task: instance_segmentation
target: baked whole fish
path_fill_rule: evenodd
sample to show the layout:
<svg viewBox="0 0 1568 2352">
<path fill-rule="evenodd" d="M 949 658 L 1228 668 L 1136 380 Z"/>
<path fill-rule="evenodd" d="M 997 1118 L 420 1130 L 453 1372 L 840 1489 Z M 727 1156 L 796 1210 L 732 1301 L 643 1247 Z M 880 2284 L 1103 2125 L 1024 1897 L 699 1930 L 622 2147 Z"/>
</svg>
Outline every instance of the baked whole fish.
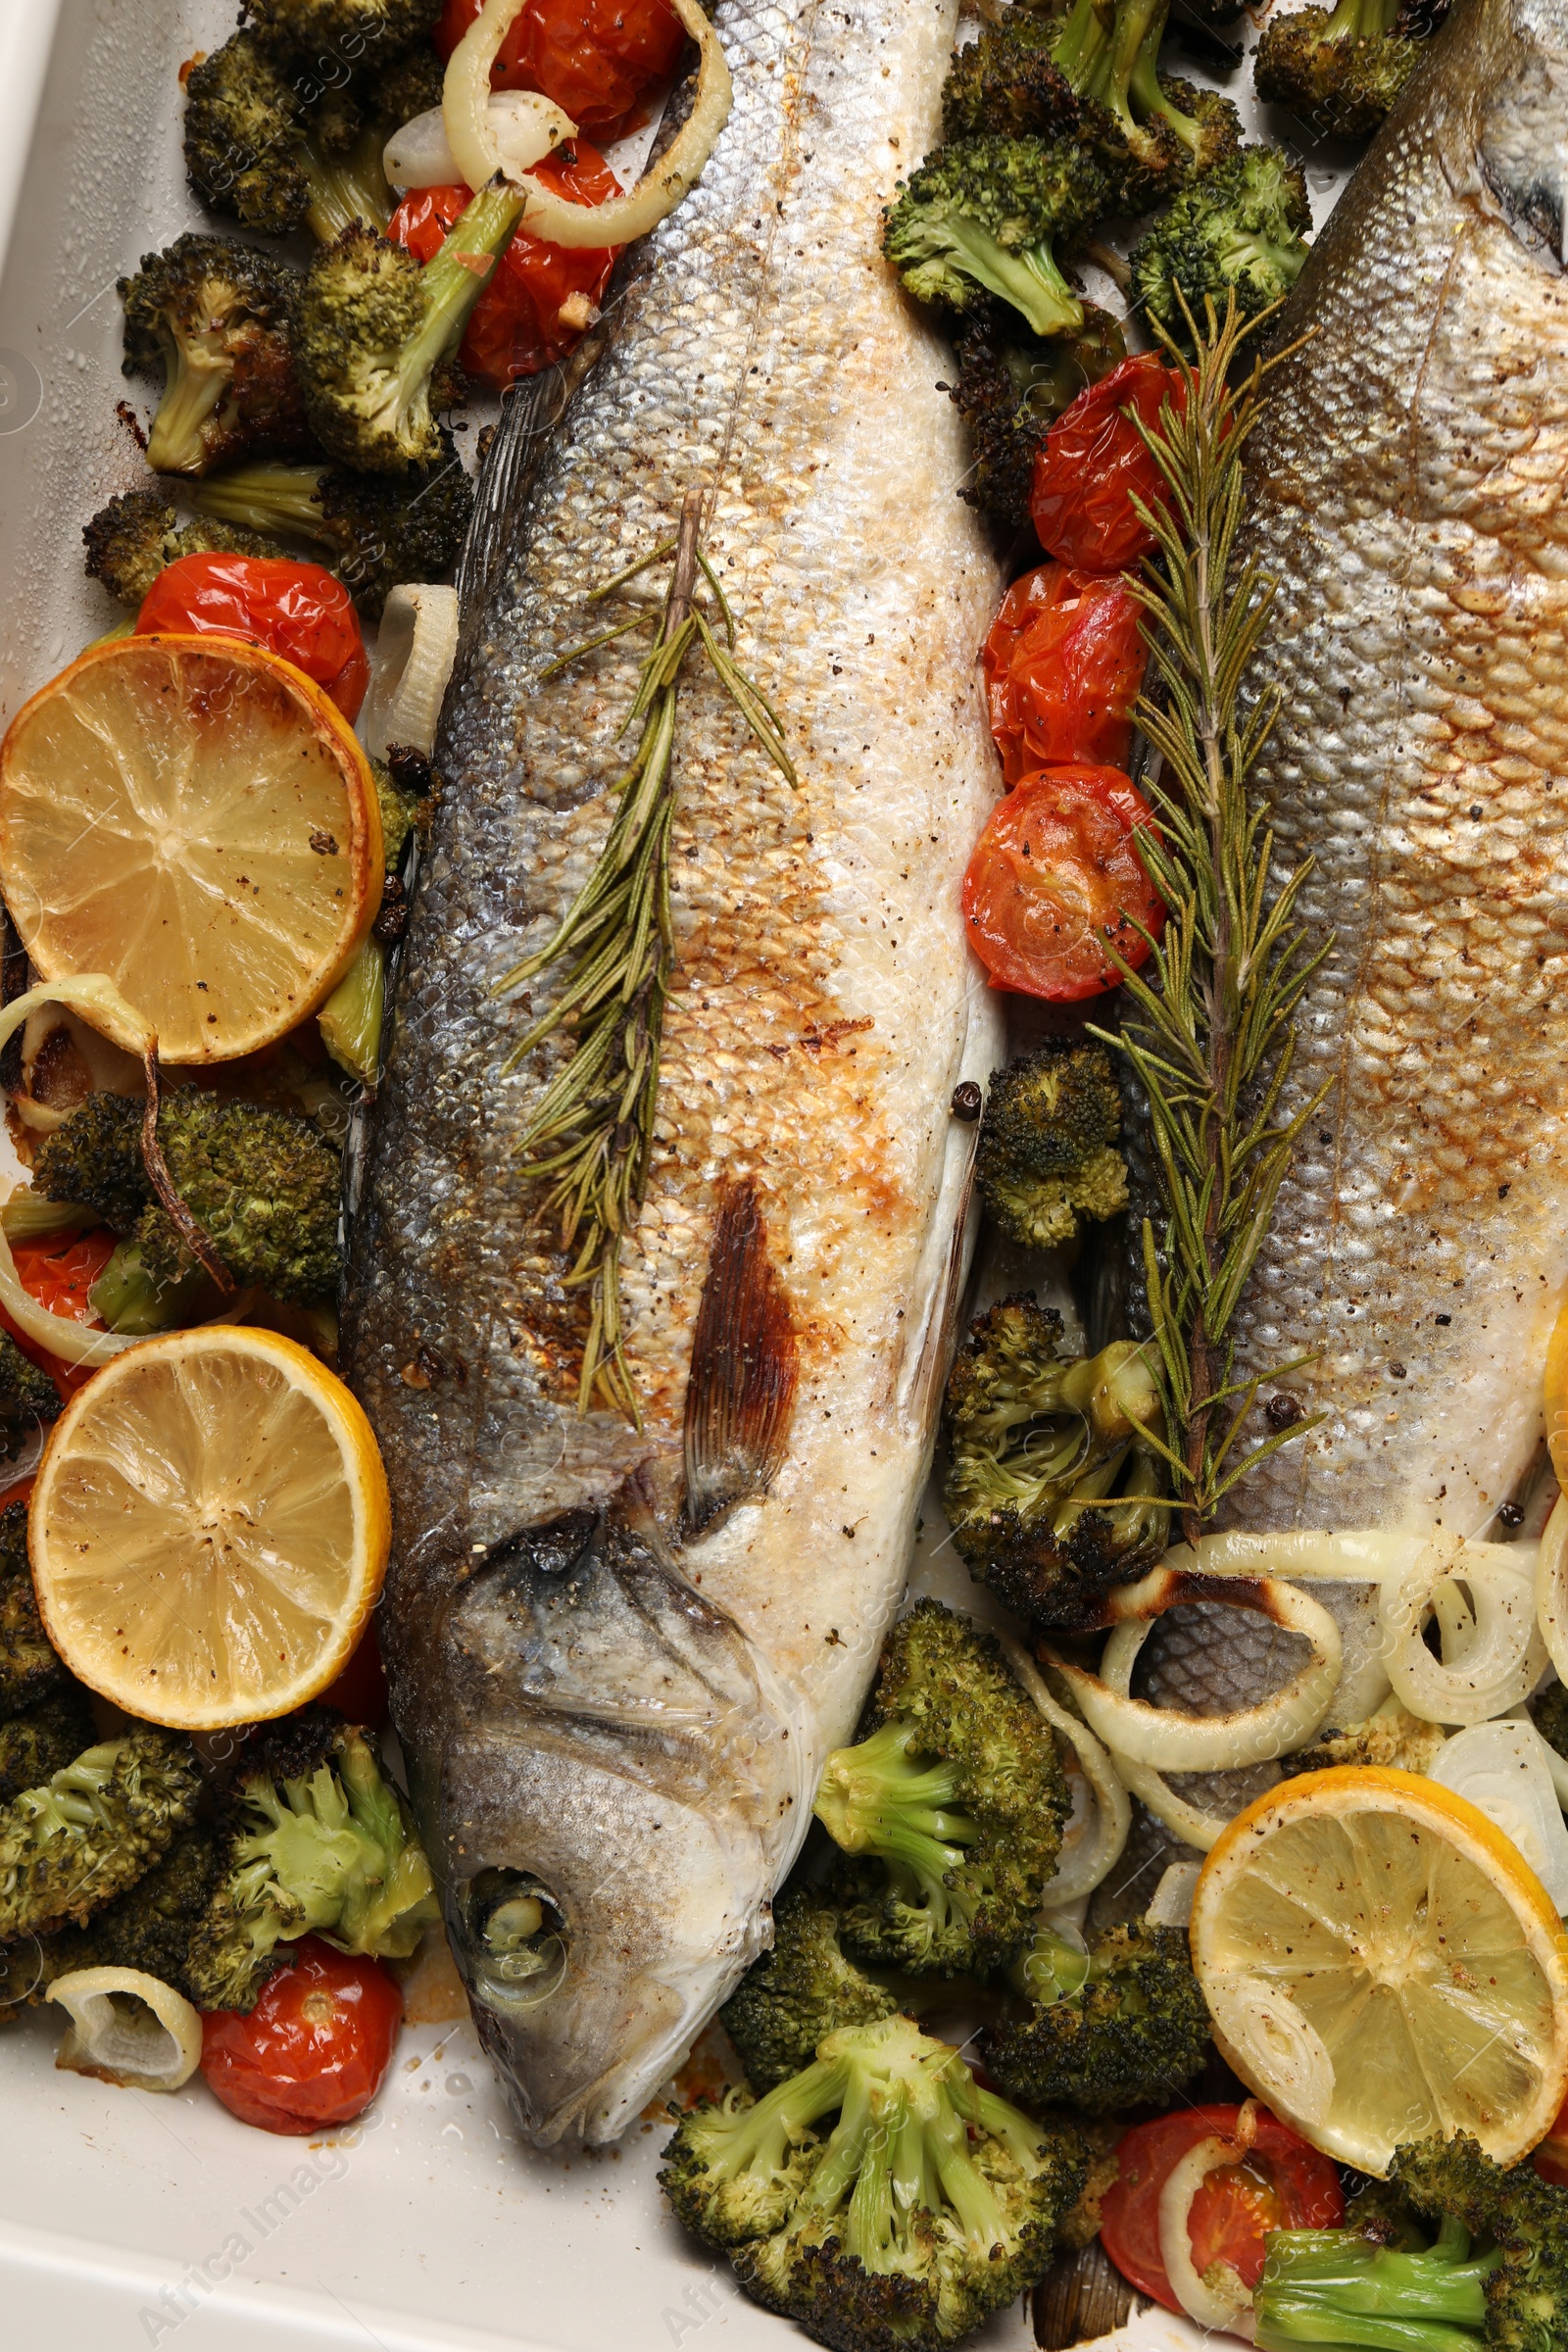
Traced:
<svg viewBox="0 0 1568 2352">
<path fill-rule="evenodd" d="M 937 348 L 911 318 L 878 254 L 878 209 L 932 139 L 956 9 L 902 0 L 726 0 L 716 19 L 736 84 L 732 116 L 698 188 L 642 250 L 595 363 L 539 457 L 517 395 L 489 464 L 488 578 L 446 720 L 442 797 L 412 920 L 351 1262 L 346 1361 L 378 1432 L 394 1494 L 395 1553 L 382 1613 L 395 1718 L 478 2026 L 528 2134 L 616 2136 L 768 1936 L 768 1901 L 804 1835 L 821 1755 L 850 1735 L 906 1574 L 960 1266 L 972 1130 L 950 1120 L 952 1089 L 1001 1058 L 1000 1024 L 957 919 L 957 878 L 997 787 L 974 663 L 1000 581 L 957 490 L 965 461 Z M 642 644 L 632 637 L 545 679 L 549 664 L 606 624 L 589 590 L 669 537 L 691 488 L 706 492 L 705 546 L 739 614 L 741 660 L 781 715 L 800 788 L 772 768 L 700 663 L 682 686 L 674 862 L 677 963 L 665 1028 L 656 1157 L 621 1284 L 645 1426 L 573 1404 L 588 1307 L 514 1158 L 551 1052 L 504 1079 L 501 1064 L 548 997 L 495 999 L 492 983 L 549 937 L 605 840 Z"/>
</svg>

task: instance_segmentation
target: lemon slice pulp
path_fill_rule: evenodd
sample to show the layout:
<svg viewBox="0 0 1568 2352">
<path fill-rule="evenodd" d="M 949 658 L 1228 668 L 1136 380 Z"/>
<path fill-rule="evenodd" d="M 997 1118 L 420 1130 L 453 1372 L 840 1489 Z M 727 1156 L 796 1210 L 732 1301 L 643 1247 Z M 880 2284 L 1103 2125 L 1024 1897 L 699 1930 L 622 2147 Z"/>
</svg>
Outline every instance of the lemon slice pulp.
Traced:
<svg viewBox="0 0 1568 2352">
<path fill-rule="evenodd" d="M 306 1349 L 275 1334 L 246 1327 L 210 1326 L 156 1338 L 117 1358 L 74 1397 L 55 1427 L 31 1497 L 27 1536 L 43 1624 L 68 1666 L 84 1683 L 139 1719 L 202 1732 L 281 1715 L 320 1692 L 346 1664 L 383 1581 L 391 1529 L 387 1486 L 373 1436 L 357 1399 Z"/>
<path fill-rule="evenodd" d="M 101 970 L 156 1029 L 163 1060 L 187 1063 L 233 1057 L 268 1045 L 314 1011 L 348 968 L 379 906 L 382 856 L 378 807 L 370 770 L 347 721 L 313 681 L 267 650 L 214 637 L 132 637 L 92 648 L 22 708 L 0 747 L 0 887 L 36 969 L 46 981 Z M 115 1042 L 137 1052 L 139 1041 L 114 1032 Z"/>
<path fill-rule="evenodd" d="M 1338 1768 L 1290 1780 L 1240 1814 L 1216 1843 L 1200 1874 L 1191 1926 L 1194 1965 L 1214 2016 L 1216 2044 L 1245 2082 L 1324 2153 L 1382 2176 L 1400 2143 L 1464 2130 L 1502 2164 L 1522 2156 L 1547 2132 L 1568 2089 L 1568 1935 L 1541 1885 L 1510 1841 L 1467 1800 L 1422 1777 L 1379 1768 Z"/>
</svg>

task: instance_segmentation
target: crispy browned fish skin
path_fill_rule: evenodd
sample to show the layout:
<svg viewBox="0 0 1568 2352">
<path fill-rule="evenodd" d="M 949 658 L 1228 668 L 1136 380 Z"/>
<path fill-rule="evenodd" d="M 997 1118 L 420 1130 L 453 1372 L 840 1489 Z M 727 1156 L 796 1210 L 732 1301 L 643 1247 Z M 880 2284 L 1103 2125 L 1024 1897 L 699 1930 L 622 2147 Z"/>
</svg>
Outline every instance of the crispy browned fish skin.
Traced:
<svg viewBox="0 0 1568 2352">
<path fill-rule="evenodd" d="M 348 1363 L 379 1432 L 394 1494 L 396 1553 L 383 1613 L 396 1717 L 479 2022 L 528 2132 L 620 2131 L 765 1935 L 765 1901 L 804 1828 L 820 1749 L 848 1736 L 901 1584 L 932 1433 L 929 1327 L 946 1281 L 969 1138 L 947 1115 L 953 1085 L 999 1058 L 994 1010 L 962 940 L 956 881 L 998 785 L 973 667 L 1000 575 L 956 491 L 965 461 L 938 348 L 913 320 L 878 252 L 878 207 L 933 135 L 954 10 L 906 0 L 733 0 L 717 16 L 737 84 L 734 114 L 700 186 L 664 227 L 521 506 L 444 744 L 445 792 L 415 915 L 345 1317 Z M 665 538 L 694 478 L 713 490 L 708 545 L 740 612 L 743 658 L 782 714 L 802 786 L 792 793 L 696 664 L 683 694 L 674 871 L 679 966 L 665 1034 L 658 1154 L 624 1284 L 647 1430 L 571 1410 L 584 1309 L 513 1164 L 545 1058 L 506 1083 L 498 1068 L 528 1010 L 489 1001 L 488 984 L 549 934 L 602 842 L 639 654 L 630 640 L 541 684 L 550 661 L 605 624 L 588 588 Z M 719 1200 L 749 1187 L 794 1335 L 794 1417 L 766 1499 L 728 1512 L 670 1559 L 689 1361 Z M 537 1872 L 566 1913 L 567 1973 L 546 2002 L 500 1983 L 472 1936 L 478 1873 Z M 636 1471 L 664 1528 L 628 1524 L 623 1482 Z M 700 1420 L 725 1446 L 730 1422 L 709 1397 Z"/>
<path fill-rule="evenodd" d="M 1304 1138 L 1243 1309 L 1241 1355 L 1250 1371 L 1311 1348 L 1323 1354 L 1292 1384 L 1328 1424 L 1238 1489 L 1231 1515 L 1242 1526 L 1483 1528 L 1525 1469 L 1540 1437 L 1542 1359 L 1568 1265 L 1568 281 L 1561 275 L 1563 154 L 1568 145 L 1568 7 L 1563 0 L 1466 0 L 1333 214 L 1284 318 L 1281 334 L 1311 337 L 1278 372 L 1252 457 L 1247 547 L 1281 584 L 1258 673 L 1284 697 L 1279 728 L 1260 769 L 1284 863 L 1315 859 L 1302 907 L 1337 944 L 1300 1011 L 1296 1098 L 1329 1080 L 1333 1092 Z"/>
</svg>

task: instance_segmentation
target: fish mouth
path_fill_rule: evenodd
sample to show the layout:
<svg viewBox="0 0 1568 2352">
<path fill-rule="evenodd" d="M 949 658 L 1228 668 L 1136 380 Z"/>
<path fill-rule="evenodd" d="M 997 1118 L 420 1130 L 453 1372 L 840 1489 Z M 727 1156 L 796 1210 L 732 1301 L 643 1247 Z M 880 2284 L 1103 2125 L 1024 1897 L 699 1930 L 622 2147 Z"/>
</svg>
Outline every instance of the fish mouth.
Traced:
<svg viewBox="0 0 1568 2352">
<path fill-rule="evenodd" d="M 800 1795 L 811 1762 L 803 1724 L 736 1625 L 689 1583 L 649 1522 L 588 1510 L 523 1532 L 455 1596 L 445 1635 L 456 1718 L 439 1757 L 414 1760 L 414 1797 L 442 1884 L 447 1928 L 479 2033 L 524 2134 L 541 2146 L 574 2133 L 598 2145 L 625 2131 L 770 1936 L 769 1898 L 809 1814 Z"/>
</svg>

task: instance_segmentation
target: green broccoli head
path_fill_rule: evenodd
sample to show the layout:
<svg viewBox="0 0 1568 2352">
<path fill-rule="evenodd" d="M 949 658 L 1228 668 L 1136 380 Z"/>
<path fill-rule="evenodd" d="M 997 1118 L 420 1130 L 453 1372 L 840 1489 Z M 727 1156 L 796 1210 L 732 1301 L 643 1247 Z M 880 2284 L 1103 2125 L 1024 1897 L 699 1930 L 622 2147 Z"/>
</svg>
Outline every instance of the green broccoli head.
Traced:
<svg viewBox="0 0 1568 2352">
<path fill-rule="evenodd" d="M 312 65 L 323 58 L 365 61 L 362 71 L 373 74 L 380 57 L 389 57 L 429 33 L 441 15 L 441 0 L 247 0 L 246 16 L 257 40 L 277 58 Z"/>
<path fill-rule="evenodd" d="M 1152 1438 L 1162 1428 L 1158 1389 L 1143 1348 L 1117 1341 L 1092 1359 L 1062 1354 L 1060 1315 L 1020 1294 L 998 1303 L 977 1319 L 949 1378 L 943 1496 L 957 1551 L 972 1574 L 1037 1630 L 1081 1628 L 1102 1621 L 1105 1593 L 1143 1571 L 1164 1549 L 1169 1518 L 1162 1459 Z"/>
<path fill-rule="evenodd" d="M 1138 1921 L 1102 1936 L 1090 1950 L 1087 1966 L 1063 1971 L 1048 1935 L 1012 1973 L 1034 2002 L 1028 2019 L 999 2026 L 987 2038 L 986 2067 L 1006 2092 L 1032 2106 L 1063 2103 L 1094 2116 L 1149 2104 L 1166 2104 L 1204 2064 L 1210 2038 L 1207 2009 L 1190 1962 L 1185 1930 Z"/>
<path fill-rule="evenodd" d="M 1013 532 L 1028 525 L 1035 459 L 1050 426 L 1088 384 L 1097 381 L 1126 356 L 1122 329 L 1108 314 L 1086 302 L 1083 327 L 1076 333 L 1046 340 L 1032 335 L 1012 306 L 992 300 L 964 315 L 955 338 L 958 380 L 948 388 L 969 430 L 973 463 L 958 495 Z"/>
<path fill-rule="evenodd" d="M 1568 2192 L 1542 2180 L 1527 2162 L 1506 2171 L 1488 2158 L 1473 2138 L 1458 2133 L 1447 2142 L 1431 2140 L 1397 2149 L 1392 2175 L 1407 2201 L 1428 2218 L 1449 2217 L 1473 2236 L 1490 2241 L 1496 2258 L 1485 2284 L 1485 2344 L 1498 2352 L 1558 2352 L 1568 2336 Z"/>
<path fill-rule="evenodd" d="M 1400 29 L 1400 0 L 1340 0 L 1335 8 L 1309 6 L 1276 18 L 1265 26 L 1254 56 L 1254 84 L 1259 98 L 1288 108 L 1305 120 L 1316 137 L 1369 138 L 1385 120 L 1422 57 L 1424 40 Z"/>
<path fill-rule="evenodd" d="M 984 1973 L 1004 1964 L 1028 1937 L 1047 1882 L 1054 1870 L 1069 1802 L 1052 1732 L 1009 1670 L 993 1639 L 932 1599 L 921 1599 L 896 1627 L 885 1647 L 858 1744 L 828 1757 L 814 1809 L 843 1855 L 833 1884 L 842 1908 L 844 1945 L 858 1958 L 917 1974 Z"/>
<path fill-rule="evenodd" d="M 175 1191 L 211 1240 L 236 1283 L 260 1287 L 277 1299 L 310 1302 L 334 1291 L 339 1273 L 338 1222 L 341 1180 L 338 1159 L 314 1123 L 296 1114 L 242 1101 L 222 1102 L 204 1089 L 183 1088 L 167 1096 L 159 1110 L 158 1137 Z M 195 1268 L 174 1224 L 162 1207 L 150 1201 L 137 1218 L 134 1234 L 149 1280 L 167 1290 L 188 1281 Z"/>
<path fill-rule="evenodd" d="M 291 272 L 263 253 L 229 241 L 186 232 L 164 252 L 144 255 L 138 273 L 118 283 L 124 308 L 124 368 L 127 373 L 162 374 L 165 387 L 147 443 L 148 463 L 158 471 L 200 475 L 216 465 L 253 451 L 291 454 L 307 445 L 304 409 L 294 371 L 289 325 Z"/>
<path fill-rule="evenodd" d="M 461 551 L 472 514 L 473 488 L 449 431 L 438 427 L 439 455 L 435 463 L 396 475 L 362 475 L 342 466 L 257 465 L 211 477 L 193 494 L 200 511 L 251 528 L 304 538 L 321 550 L 366 615 L 378 620 L 391 588 L 405 582 L 430 582 L 449 576 Z"/>
<path fill-rule="evenodd" d="M 999 23 L 983 24 L 976 41 L 954 53 L 942 94 L 943 135 L 949 143 L 990 134 L 1005 137 L 1076 138 L 1084 116 L 1078 93 L 1051 54 L 1059 27 L 1051 17 L 1018 7 L 1009 9 Z"/>
<path fill-rule="evenodd" d="M 510 187 L 498 184 L 473 196 L 436 255 L 421 267 L 408 252 L 361 226 L 352 226 L 317 256 L 305 277 L 296 313 L 296 362 L 310 422 L 323 448 L 347 466 L 371 473 L 399 473 L 443 463 L 442 437 L 432 412 L 433 380 L 457 347 L 488 273 L 472 265 L 505 252 L 521 214 L 524 198 Z"/>
<path fill-rule="evenodd" d="M 1147 98 L 1149 122 L 1162 124 L 1175 138 L 1183 152 L 1175 185 L 1188 186 L 1242 151 L 1244 128 L 1236 106 L 1221 94 L 1179 78 L 1156 74 L 1150 66 Z"/>
<path fill-rule="evenodd" d="M 167 565 L 187 555 L 227 554 L 274 558 L 287 554 L 280 542 L 245 528 L 205 519 L 182 524 L 174 507 L 159 488 L 148 487 L 116 496 L 83 528 L 88 575 L 99 580 L 121 603 L 138 608 Z"/>
<path fill-rule="evenodd" d="M 265 234 L 287 235 L 302 226 L 310 201 L 310 186 L 303 161 L 303 108 L 291 82 L 249 30 L 241 30 L 192 68 L 185 86 L 184 158 L 191 189 L 203 203 Z"/>
<path fill-rule="evenodd" d="M 185 1957 L 216 1890 L 220 1875 L 220 1848 L 211 1831 L 195 1826 L 177 1837 L 165 1855 L 124 1893 L 94 1916 L 85 1928 L 66 1928 L 48 1939 L 47 1958 L 50 1974 L 103 1966 L 134 1968 L 185 1991 Z"/>
<path fill-rule="evenodd" d="M 1419 1773 L 1428 1773 L 1447 1736 L 1444 1728 L 1388 1706 L 1362 1722 L 1321 1730 L 1309 1747 L 1300 1748 L 1281 1760 L 1281 1769 L 1290 1776 L 1342 1766 L 1374 1767 Z"/>
<path fill-rule="evenodd" d="M 94 1743 L 95 1727 L 88 1693 L 73 1681 L 25 1710 L 0 1719 L 0 1804 L 9 1804 L 13 1798 L 51 1780 Z"/>
<path fill-rule="evenodd" d="M 1231 293 L 1243 318 L 1255 317 L 1288 293 L 1304 266 L 1309 250 L 1303 233 L 1312 222 L 1302 171 L 1275 148 L 1255 147 L 1244 149 L 1184 193 L 1129 256 L 1135 300 L 1190 353 L 1194 342 L 1181 303 L 1200 326 L 1207 298 L 1222 316 Z"/>
<path fill-rule="evenodd" d="M 977 1175 L 985 1205 L 1006 1238 L 1026 1248 L 1051 1249 L 1074 1239 L 1084 1217 L 1102 1221 L 1117 1213 L 1127 1202 L 1127 1165 L 1114 1148 L 1122 1128 L 1119 1087 L 1107 1052 L 1097 1043 L 1054 1040 L 993 1074 L 979 1142 Z"/>
<path fill-rule="evenodd" d="M 19 1936 L 42 1934 L 71 1921 L 81 1924 L 135 1883 L 193 1820 L 200 1778 L 188 1740 L 150 1727 L 89 1748 L 44 1783 L 24 1791 L 0 1809 L 0 1943 Z"/>
<path fill-rule="evenodd" d="M 151 1194 L 141 1152 L 143 1105 L 139 1100 L 101 1092 L 89 1096 L 41 1143 L 34 1160 L 33 1191 L 53 1200 L 83 1206 L 118 1234 L 130 1233 Z"/>
<path fill-rule="evenodd" d="M 9 1333 L 0 1332 L 0 1456 L 13 1459 L 24 1445 L 33 1437 L 40 1425 L 52 1422 L 60 1411 L 61 1399 L 52 1378 L 27 1357 Z"/>
<path fill-rule="evenodd" d="M 808 2065 L 823 2038 L 840 2028 L 868 2024 L 897 2014 L 901 2005 L 892 1992 L 847 1958 L 841 1946 L 838 1907 L 823 1888 L 801 1882 L 784 1888 L 773 1905 L 773 1947 L 755 1963 L 718 2015 L 741 2058 L 749 2084 L 760 2094 Z"/>
<path fill-rule="evenodd" d="M 227 1793 L 220 1880 L 186 1951 L 182 1974 L 189 1996 L 203 2009 L 252 2009 L 267 1978 L 282 1961 L 277 1946 L 313 1933 L 348 1952 L 376 1957 L 407 1957 L 439 1914 L 431 1873 L 401 1798 L 384 1779 L 368 1737 L 325 1708 L 308 1708 L 266 1740 Z"/>
<path fill-rule="evenodd" d="M 706 2243 L 727 2253 L 744 2290 L 764 2307 L 794 2319 L 815 2339 L 848 2352 L 938 2352 L 1032 2286 L 1053 2258 L 1058 2222 L 1079 2194 L 1087 2168 L 1083 2141 L 1068 2126 L 1047 2130 L 978 2085 L 957 2052 L 900 2017 L 828 2035 L 813 2063 L 758 2100 L 737 2092 L 689 2113 L 666 2147 L 661 2179 L 678 2218 Z"/>
<path fill-rule="evenodd" d="M 1084 307 L 1061 273 L 1058 257 L 1079 242 L 1104 202 L 1105 182 L 1098 167 L 1083 147 L 1032 138 L 981 136 L 941 148 L 920 167 L 885 216 L 884 250 L 911 296 L 956 312 L 971 311 L 989 294 L 1013 305 L 1037 336 L 1076 333 L 1084 327 Z"/>
<path fill-rule="evenodd" d="M 67 1671 L 44 1631 L 38 1612 L 27 1548 L 27 1506 L 23 1500 L 0 1509 L 0 1719 L 27 1712 L 72 1687 Z"/>
</svg>

